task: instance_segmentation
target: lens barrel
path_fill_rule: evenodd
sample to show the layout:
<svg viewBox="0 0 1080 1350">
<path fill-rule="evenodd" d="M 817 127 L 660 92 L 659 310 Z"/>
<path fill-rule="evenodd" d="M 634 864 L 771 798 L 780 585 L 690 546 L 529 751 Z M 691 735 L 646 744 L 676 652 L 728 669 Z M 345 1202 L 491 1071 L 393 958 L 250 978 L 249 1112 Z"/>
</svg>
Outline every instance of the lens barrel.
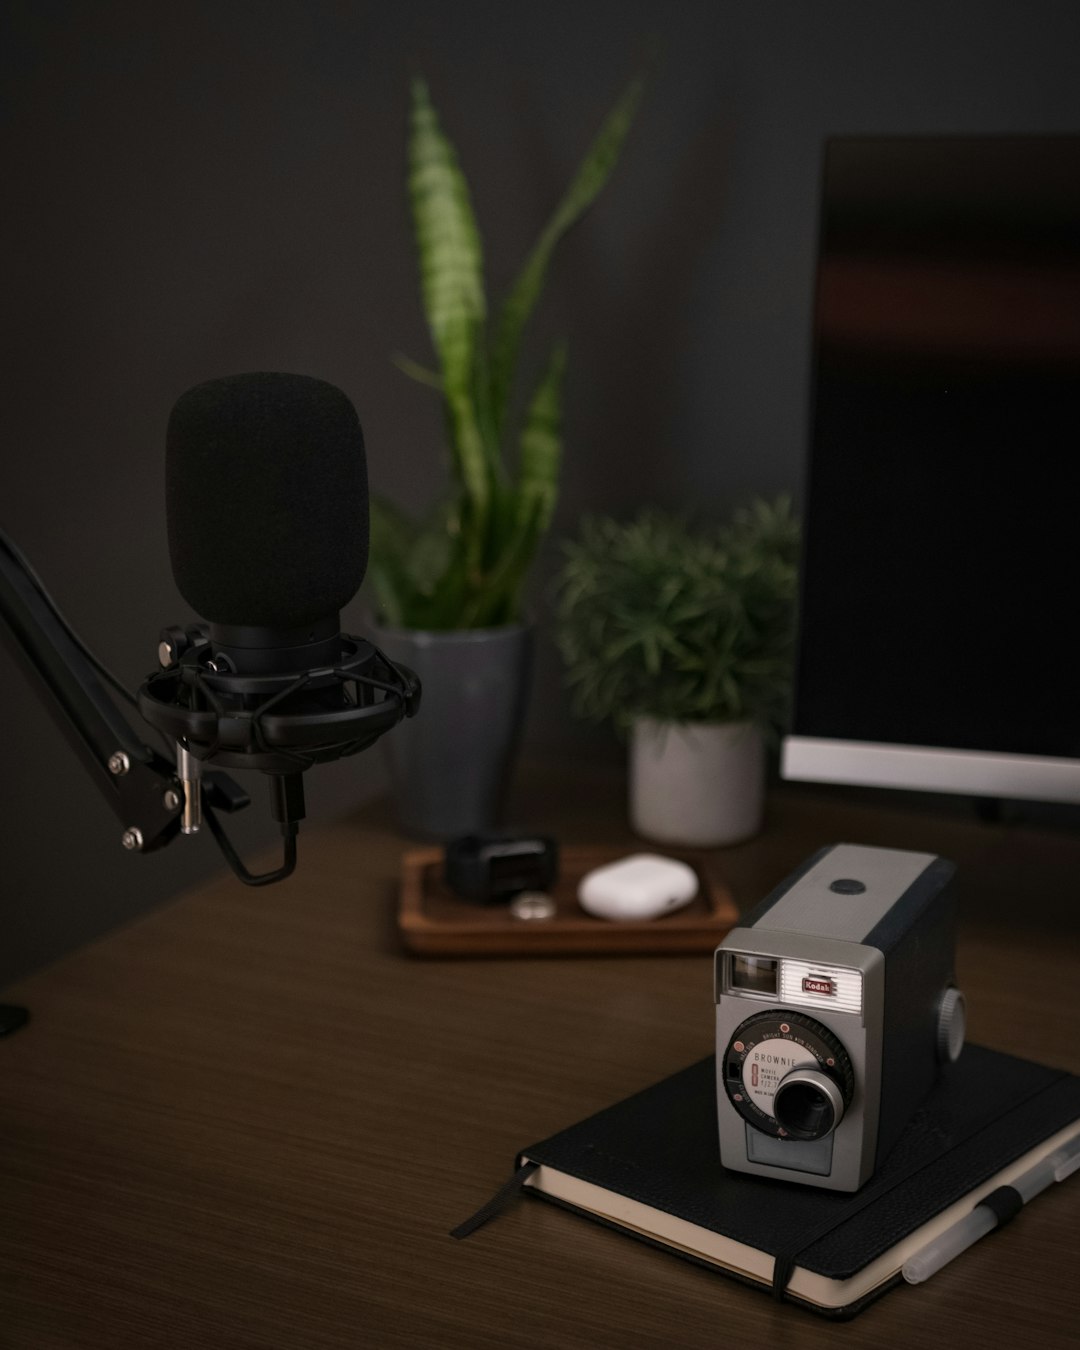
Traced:
<svg viewBox="0 0 1080 1350">
<path fill-rule="evenodd" d="M 796 1068 L 786 1075 L 777 1087 L 773 1102 L 773 1112 L 776 1120 L 786 1135 L 796 1140 L 816 1140 L 824 1137 L 837 1127 L 844 1113 L 843 1095 L 837 1083 L 825 1073 L 809 1068 Z"/>
</svg>

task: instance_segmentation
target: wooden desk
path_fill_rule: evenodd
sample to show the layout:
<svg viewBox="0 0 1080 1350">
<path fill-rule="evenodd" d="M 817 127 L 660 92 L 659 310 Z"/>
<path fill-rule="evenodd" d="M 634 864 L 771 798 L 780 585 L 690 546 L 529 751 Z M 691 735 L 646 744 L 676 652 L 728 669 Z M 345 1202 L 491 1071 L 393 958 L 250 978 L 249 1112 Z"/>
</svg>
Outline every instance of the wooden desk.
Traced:
<svg viewBox="0 0 1080 1350">
<path fill-rule="evenodd" d="M 304 835 L 298 876 L 266 891 L 248 891 L 223 878 L 6 992 L 33 1007 L 32 1024 L 0 1044 L 0 1343 L 6 1350 L 313 1349 L 324 1347 L 508 1348 L 785 1346 L 1008 1345 L 1043 1350 L 1074 1345 L 1080 1318 L 1080 1180 L 1048 1191 L 1004 1233 L 985 1241 L 921 1289 L 901 1289 L 841 1328 L 550 1207 L 525 1200 L 462 1244 L 446 1235 L 506 1178 L 516 1150 L 712 1051 L 710 961 L 696 957 L 449 961 L 408 958 L 398 949 L 392 917 L 400 842 L 381 807 Z M 1080 914 L 1080 837 L 1066 830 L 995 826 L 819 789 L 786 789 L 774 797 L 763 837 L 718 856 L 742 904 L 752 902 L 818 845 L 842 840 L 936 850 L 960 863 L 963 913 L 960 961 L 974 1040 L 1080 1071 L 1076 946 Z M 516 815 L 572 839 L 628 842 L 618 780 L 576 775 L 572 782 L 533 779 Z"/>
</svg>

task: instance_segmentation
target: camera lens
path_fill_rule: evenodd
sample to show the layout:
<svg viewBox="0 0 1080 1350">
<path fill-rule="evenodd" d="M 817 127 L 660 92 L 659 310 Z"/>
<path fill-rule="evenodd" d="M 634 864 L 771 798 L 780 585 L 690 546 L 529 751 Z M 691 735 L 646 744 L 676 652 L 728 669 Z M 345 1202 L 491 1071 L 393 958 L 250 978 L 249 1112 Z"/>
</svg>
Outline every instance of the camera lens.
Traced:
<svg viewBox="0 0 1080 1350">
<path fill-rule="evenodd" d="M 773 1103 L 774 1117 L 787 1135 L 797 1140 L 814 1140 L 824 1137 L 838 1125 L 843 1114 L 843 1098 L 836 1083 L 824 1073 L 808 1069 L 797 1069 L 786 1075 L 777 1088 Z"/>
</svg>

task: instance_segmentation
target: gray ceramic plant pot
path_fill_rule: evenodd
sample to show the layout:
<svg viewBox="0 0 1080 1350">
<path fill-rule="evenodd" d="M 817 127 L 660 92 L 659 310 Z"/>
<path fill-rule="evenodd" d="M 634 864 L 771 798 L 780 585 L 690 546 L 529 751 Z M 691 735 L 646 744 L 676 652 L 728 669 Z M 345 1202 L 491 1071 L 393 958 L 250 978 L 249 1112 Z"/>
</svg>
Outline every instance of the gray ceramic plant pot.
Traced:
<svg viewBox="0 0 1080 1350">
<path fill-rule="evenodd" d="M 641 717 L 633 723 L 630 753 L 630 816 L 635 833 L 661 843 L 699 847 L 721 847 L 752 837 L 762 828 L 765 770 L 764 738 L 754 723 L 672 723 Z"/>
<path fill-rule="evenodd" d="M 421 631 L 371 626 L 372 638 L 391 660 L 401 662 L 416 672 L 422 684 L 421 710 L 382 739 L 398 821 L 407 834 L 442 841 L 499 825 L 527 705 L 532 666 L 533 633 L 528 625 L 457 631 Z"/>
</svg>

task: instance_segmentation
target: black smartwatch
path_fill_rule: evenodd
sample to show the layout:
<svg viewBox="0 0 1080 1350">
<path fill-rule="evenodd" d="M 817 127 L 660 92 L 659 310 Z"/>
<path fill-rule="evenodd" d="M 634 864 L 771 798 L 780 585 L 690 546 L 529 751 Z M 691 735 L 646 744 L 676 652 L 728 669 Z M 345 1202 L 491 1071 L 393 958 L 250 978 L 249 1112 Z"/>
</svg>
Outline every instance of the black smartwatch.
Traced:
<svg viewBox="0 0 1080 1350">
<path fill-rule="evenodd" d="M 558 870 L 557 847 L 553 839 L 537 835 L 505 833 L 468 835 L 450 842 L 445 848 L 445 877 L 447 885 L 457 896 L 477 903 L 493 904 L 507 901 L 524 891 L 548 891 L 555 882 Z"/>
</svg>

